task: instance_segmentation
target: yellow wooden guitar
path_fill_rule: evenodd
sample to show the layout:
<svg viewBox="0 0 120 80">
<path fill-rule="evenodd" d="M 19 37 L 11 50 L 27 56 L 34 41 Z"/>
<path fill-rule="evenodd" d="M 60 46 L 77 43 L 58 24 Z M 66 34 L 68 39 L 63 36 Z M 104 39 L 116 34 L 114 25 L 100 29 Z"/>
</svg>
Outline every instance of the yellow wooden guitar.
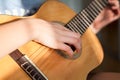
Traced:
<svg viewBox="0 0 120 80">
<path fill-rule="evenodd" d="M 49 80 L 86 80 L 88 73 L 96 67 L 102 62 L 103 58 L 103 51 L 99 42 L 97 38 L 88 27 L 92 22 L 101 10 L 106 6 L 106 2 L 101 0 L 97 0 L 93 1 L 90 5 L 81 12 L 76 15 L 76 13 L 63 3 L 60 2 L 56 0 L 48 0 L 41 6 L 37 13 L 32 16 L 29 17 L 32 17 L 41 18 L 48 21 L 55 21 L 60 22 L 66 24 L 65 26 L 74 31 L 79 32 L 83 35 L 81 36 L 82 40 L 82 51 L 80 56 L 76 59 L 69 59 L 62 56 L 58 54 L 59 53 L 55 50 L 42 45 L 35 42 L 31 41 L 19 48 L 19 49 L 22 53 L 27 55 L 30 59 L 42 72 L 46 77 Z M 0 60 L 0 80 L 31 80 L 31 79 L 8 54 L 7 56 L 6 56 Z M 10 16 L 4 15 L 0 15 L 0 24 L 1 24 L 12 21 L 18 19 L 22 18 L 24 17 Z M 95 11 L 94 9 L 95 7 Z M 77 28 L 76 26 L 77 24 Z"/>
</svg>

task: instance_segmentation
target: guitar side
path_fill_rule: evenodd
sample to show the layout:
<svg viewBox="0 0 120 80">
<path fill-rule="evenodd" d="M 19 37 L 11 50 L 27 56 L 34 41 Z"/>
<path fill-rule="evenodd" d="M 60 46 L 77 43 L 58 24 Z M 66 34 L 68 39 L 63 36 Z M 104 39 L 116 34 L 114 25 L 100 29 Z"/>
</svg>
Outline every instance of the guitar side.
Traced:
<svg viewBox="0 0 120 80">
<path fill-rule="evenodd" d="M 90 71 L 96 67 L 102 62 L 103 58 L 103 51 L 101 46 L 96 36 L 92 32 L 89 28 L 88 28 L 86 32 L 81 36 L 82 40 L 82 53 L 80 57 L 74 60 L 72 60 L 66 59 L 59 55 L 58 55 L 56 51 L 40 44 L 31 41 L 19 48 L 19 49 L 22 53 L 27 55 L 39 68 L 48 78 L 50 80 L 86 80 L 87 76 Z M 58 1 L 54 0 L 50 0 L 46 1 L 35 15 L 31 16 L 32 17 L 41 18 L 48 21 L 56 21 L 64 23 L 66 23 L 76 15 L 76 13 L 67 6 L 64 4 Z M 30 80 L 30 79 L 24 72 L 16 63 L 17 62 L 13 61 L 9 55 L 6 56 L 0 60 L 0 69 L 1 73 L 0 80 L 24 80 Z M 21 18 L 19 17 L 7 16 L 1 15 L 0 17 L 4 18 L 4 20 L 0 21 L 0 23 L 3 23 Z"/>
</svg>

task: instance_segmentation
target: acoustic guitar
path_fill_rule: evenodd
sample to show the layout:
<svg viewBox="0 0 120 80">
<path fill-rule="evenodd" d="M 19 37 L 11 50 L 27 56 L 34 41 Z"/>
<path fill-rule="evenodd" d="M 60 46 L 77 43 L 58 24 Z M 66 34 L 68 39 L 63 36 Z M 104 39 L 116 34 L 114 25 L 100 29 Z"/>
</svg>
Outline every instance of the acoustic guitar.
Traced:
<svg viewBox="0 0 120 80">
<path fill-rule="evenodd" d="M 66 25 L 64 26 L 73 31 L 78 32 L 81 34 L 82 44 L 82 48 L 81 55 L 77 55 L 77 58 L 75 55 L 75 58 L 71 59 L 68 57 L 62 56 L 59 52 L 59 51 L 49 48 L 41 44 L 31 41 L 22 46 L 18 49 L 18 53 L 20 51 L 21 53 L 26 55 L 28 57 L 23 57 L 28 60 L 24 63 L 19 66 L 11 57 L 12 56 L 8 55 L 4 57 L 0 60 L 0 80 L 32 80 L 30 79 L 37 80 L 86 80 L 88 73 L 99 65 L 100 65 L 103 59 L 103 51 L 100 43 L 96 36 L 91 30 L 89 27 L 94 20 L 102 10 L 103 9 L 107 6 L 108 3 L 107 0 L 95 0 L 91 2 L 88 6 L 79 13 L 77 14 L 71 9 L 63 3 L 59 1 L 55 0 L 47 0 L 34 15 L 28 17 L 39 18 L 49 21 L 54 21 L 59 22 L 64 24 Z M 0 24 L 2 24 L 13 21 L 18 19 L 25 18 L 23 17 L 13 16 L 5 15 L 0 15 Z M 30 69 L 32 65 L 37 71 L 32 74 L 31 71 L 32 73 L 34 69 Z M 39 73 L 40 75 L 37 76 L 35 75 Z M 29 62 L 30 64 L 30 65 L 28 64 Z M 23 67 L 24 69 L 24 70 L 22 69 Z M 27 74 L 26 72 L 27 70 Z M 42 75 L 42 79 L 41 77 Z"/>
</svg>

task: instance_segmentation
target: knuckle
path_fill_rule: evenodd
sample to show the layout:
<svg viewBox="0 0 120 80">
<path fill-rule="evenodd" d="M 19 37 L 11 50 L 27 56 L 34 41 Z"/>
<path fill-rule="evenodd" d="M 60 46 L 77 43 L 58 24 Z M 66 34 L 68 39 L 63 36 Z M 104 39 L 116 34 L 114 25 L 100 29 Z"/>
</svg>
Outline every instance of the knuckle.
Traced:
<svg viewBox="0 0 120 80">
<path fill-rule="evenodd" d="M 76 38 L 75 37 L 74 43 L 76 44 L 80 43 L 80 37 Z"/>
</svg>

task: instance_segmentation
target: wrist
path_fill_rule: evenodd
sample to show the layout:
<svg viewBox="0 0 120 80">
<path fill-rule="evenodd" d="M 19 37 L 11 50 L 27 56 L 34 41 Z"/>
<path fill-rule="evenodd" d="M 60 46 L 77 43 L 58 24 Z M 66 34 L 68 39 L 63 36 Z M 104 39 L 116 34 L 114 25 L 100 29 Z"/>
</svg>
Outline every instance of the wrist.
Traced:
<svg viewBox="0 0 120 80">
<path fill-rule="evenodd" d="M 25 22 L 24 20 L 25 26 L 27 29 L 29 34 L 29 38 L 30 40 L 34 40 L 37 36 L 37 32 L 36 31 L 34 23 L 33 25 L 34 19 L 30 18 L 26 18 L 25 20 L 24 18 Z"/>
<path fill-rule="evenodd" d="M 44 20 L 33 18 L 27 18 L 26 20 L 27 26 L 29 30 L 31 37 L 30 36 L 31 40 L 36 40 L 40 34 L 40 27 L 42 24 L 41 20 L 42 21 Z"/>
</svg>

